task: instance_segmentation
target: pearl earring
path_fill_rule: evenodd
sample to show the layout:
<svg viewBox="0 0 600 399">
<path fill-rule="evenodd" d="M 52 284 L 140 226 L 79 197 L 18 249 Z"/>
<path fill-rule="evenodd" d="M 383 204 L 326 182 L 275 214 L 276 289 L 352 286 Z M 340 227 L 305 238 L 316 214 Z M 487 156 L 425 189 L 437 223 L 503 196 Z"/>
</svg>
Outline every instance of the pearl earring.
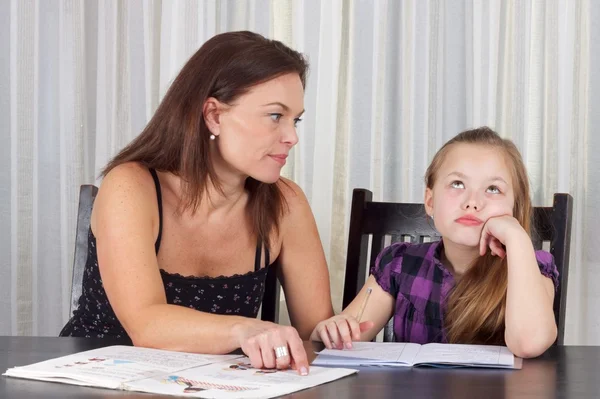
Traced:
<svg viewBox="0 0 600 399">
<path fill-rule="evenodd" d="M 216 138 L 217 137 L 213 134 L 212 134 L 209 136 L 210 140 L 215 140 Z"/>
</svg>

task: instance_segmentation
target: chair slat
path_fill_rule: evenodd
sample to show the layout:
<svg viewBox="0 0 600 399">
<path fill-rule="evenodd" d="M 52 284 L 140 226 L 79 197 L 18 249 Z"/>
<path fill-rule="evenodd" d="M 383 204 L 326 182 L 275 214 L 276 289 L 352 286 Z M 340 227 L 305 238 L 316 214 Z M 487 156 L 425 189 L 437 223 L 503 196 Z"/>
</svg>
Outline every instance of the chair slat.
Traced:
<svg viewBox="0 0 600 399">
<path fill-rule="evenodd" d="M 97 187 L 93 185 L 81 185 L 80 189 L 77 220 L 75 246 L 72 273 L 71 300 L 69 315 L 72 315 L 79 305 L 79 300 L 82 290 L 83 278 L 88 252 L 88 235 L 90 227 L 90 222 L 93 205 L 98 191 Z"/>
</svg>

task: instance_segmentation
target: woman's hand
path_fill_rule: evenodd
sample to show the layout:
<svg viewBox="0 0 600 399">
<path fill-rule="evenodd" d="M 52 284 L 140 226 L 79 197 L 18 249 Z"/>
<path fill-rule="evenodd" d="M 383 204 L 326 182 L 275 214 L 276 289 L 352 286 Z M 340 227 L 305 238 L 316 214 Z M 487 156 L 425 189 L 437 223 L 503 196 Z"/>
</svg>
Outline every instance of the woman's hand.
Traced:
<svg viewBox="0 0 600 399">
<path fill-rule="evenodd" d="M 239 345 L 242 350 L 249 358 L 251 363 L 254 368 L 283 369 L 294 368 L 300 375 L 307 375 L 309 366 L 306 352 L 304 348 L 303 343 L 295 328 L 288 326 L 283 326 L 273 323 L 253 319 L 249 319 L 235 326 L 235 333 L 238 339 Z M 276 348 L 286 348 L 278 350 L 285 356 L 276 357 Z"/>
<path fill-rule="evenodd" d="M 367 321 L 359 323 L 354 317 L 345 314 L 341 314 L 332 317 L 317 324 L 310 337 L 312 341 L 322 341 L 328 349 L 336 348 L 334 349 L 352 348 L 352 341 L 359 341 L 361 338 L 361 333 L 370 329 L 375 325 L 372 321 Z"/>
<path fill-rule="evenodd" d="M 489 218 L 482 229 L 480 243 L 480 255 L 485 255 L 488 246 L 490 248 L 492 255 L 496 255 L 502 258 L 506 257 L 506 251 L 505 247 L 508 246 L 508 240 L 516 238 L 521 239 L 521 238 L 529 240 L 529 237 L 523 228 L 514 216 L 505 215 Z"/>
</svg>

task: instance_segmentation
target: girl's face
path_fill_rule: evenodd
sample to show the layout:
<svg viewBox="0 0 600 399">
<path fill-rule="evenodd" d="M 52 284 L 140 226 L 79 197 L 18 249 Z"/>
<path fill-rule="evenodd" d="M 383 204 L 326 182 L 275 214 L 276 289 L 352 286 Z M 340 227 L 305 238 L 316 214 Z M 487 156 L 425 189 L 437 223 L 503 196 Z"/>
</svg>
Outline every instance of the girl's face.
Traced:
<svg viewBox="0 0 600 399">
<path fill-rule="evenodd" d="M 480 242 L 482 227 L 489 218 L 505 215 L 513 216 L 514 198 L 513 184 L 509 168 L 501 150 L 495 147 L 480 145 L 459 143 L 452 146 L 436 174 L 433 188 L 427 188 L 425 195 L 425 207 L 428 214 L 433 217 L 436 228 L 445 241 L 464 246 L 477 247 Z"/>
<path fill-rule="evenodd" d="M 289 73 L 252 87 L 248 92 L 241 96 L 230 106 L 219 104 L 218 116 L 209 127 L 217 137 L 215 141 L 216 147 L 215 166 L 219 175 L 228 174 L 238 175 L 244 177 L 250 176 L 259 181 L 267 183 L 274 183 L 279 179 L 281 170 L 291 149 L 298 141 L 296 126 L 304 110 L 304 91 L 298 74 Z"/>
</svg>

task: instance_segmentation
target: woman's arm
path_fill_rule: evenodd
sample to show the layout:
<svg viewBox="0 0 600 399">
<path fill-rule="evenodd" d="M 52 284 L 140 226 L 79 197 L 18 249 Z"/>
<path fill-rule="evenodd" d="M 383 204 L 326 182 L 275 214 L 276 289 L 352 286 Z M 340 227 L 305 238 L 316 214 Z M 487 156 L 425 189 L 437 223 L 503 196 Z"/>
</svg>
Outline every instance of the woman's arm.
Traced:
<svg viewBox="0 0 600 399">
<path fill-rule="evenodd" d="M 250 358 L 254 367 L 267 367 L 284 366 L 275 362 L 273 347 L 288 344 L 292 356 L 299 368 L 308 366 L 302 343 L 294 329 L 282 327 L 263 321 L 241 317 L 210 314 L 167 303 L 154 247 L 154 243 L 158 232 L 158 215 L 155 188 L 147 169 L 135 164 L 125 164 L 115 168 L 105 177 L 94 205 L 92 220 L 92 229 L 96 237 L 99 266 L 104 287 L 113 310 L 135 345 L 149 347 L 192 352 L 222 354 L 241 347 Z"/>
<path fill-rule="evenodd" d="M 282 243 L 279 258 L 281 269 L 280 280 L 283 287 L 292 325 L 296 328 L 301 338 L 307 340 L 318 322 L 333 316 L 333 311 L 331 299 L 329 275 L 323 249 L 312 212 L 304 194 L 298 185 L 282 177 L 283 182 L 279 183 L 290 210 L 283 217 L 280 229 Z"/>
<path fill-rule="evenodd" d="M 505 321 L 505 340 L 508 347 L 515 355 L 526 358 L 538 356 L 551 346 L 557 335 L 557 328 L 553 311 L 554 287 L 551 280 L 541 274 L 530 237 L 523 229 L 515 218 L 511 216 L 503 216 L 489 219 L 483 229 L 482 242 L 490 243 L 491 237 L 495 238 L 506 247 L 505 251 L 497 244 L 490 245 L 492 251 L 501 256 L 507 256 L 508 270 L 508 279 Z"/>
<path fill-rule="evenodd" d="M 394 298 L 382 289 L 371 275 L 362 290 L 349 306 L 339 316 L 333 316 L 328 273 L 325 258 L 313 214 L 306 198 L 301 189 L 294 183 L 286 179 L 281 186 L 289 206 L 289 211 L 282 224 L 282 245 L 280 255 L 283 272 L 281 277 L 291 321 L 303 339 L 322 340 L 327 347 L 336 346 L 341 348 L 343 344 L 351 344 L 352 340 L 371 340 L 392 316 Z M 368 322 L 360 327 L 355 318 L 362 304 L 367 287 L 374 289 L 361 319 Z"/>
</svg>

